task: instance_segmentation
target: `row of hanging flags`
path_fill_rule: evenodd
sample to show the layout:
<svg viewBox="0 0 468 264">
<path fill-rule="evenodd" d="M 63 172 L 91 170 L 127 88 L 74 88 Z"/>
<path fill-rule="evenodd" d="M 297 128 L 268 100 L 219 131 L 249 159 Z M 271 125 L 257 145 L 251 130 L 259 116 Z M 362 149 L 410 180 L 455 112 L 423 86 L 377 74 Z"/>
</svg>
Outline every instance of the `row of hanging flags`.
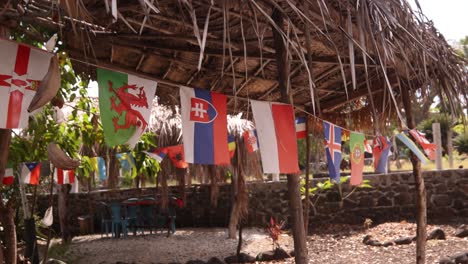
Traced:
<svg viewBox="0 0 468 264">
<path fill-rule="evenodd" d="M 20 164 L 20 180 L 19 178 L 20 183 L 34 185 L 38 185 L 40 177 L 41 171 L 41 162 L 25 162 Z M 54 181 L 58 184 L 73 184 L 75 181 L 75 174 L 74 170 L 66 170 L 55 168 L 54 173 Z M 3 185 L 13 185 L 15 177 L 13 168 L 11 168 L 8 163 L 3 180 Z"/>
<path fill-rule="evenodd" d="M 205 90 L 180 87 L 181 110 L 183 137 L 183 144 L 146 151 L 149 155 L 161 162 L 167 155 L 176 167 L 187 168 L 187 163 L 220 165 L 230 163 L 230 158 L 235 154 L 235 140 L 233 136 L 227 136 L 227 107 L 225 95 Z M 100 111 L 106 143 L 110 146 L 128 144 L 133 147 L 147 128 L 151 112 L 152 102 L 156 93 L 157 82 L 129 74 L 98 68 L 97 73 L 99 88 L 99 97 Z M 293 106 L 286 104 L 251 100 L 253 114 L 257 130 L 247 131 L 243 136 L 249 151 L 260 150 L 263 169 L 264 173 L 295 173 L 299 171 L 296 138 L 306 138 L 305 118 L 295 119 Z M 53 54 L 33 47 L 6 40 L 0 40 L 0 56 L 2 60 L 0 67 L 0 104 L 7 106 L 7 111 L 0 112 L 0 128 L 26 128 L 29 115 L 26 109 L 35 93 L 39 83 L 47 73 L 47 66 Z M 363 134 L 351 131 L 350 142 L 351 148 L 352 184 L 360 184 L 365 151 L 373 153 L 375 171 L 386 172 L 387 159 L 390 149 L 389 139 L 383 136 L 377 136 L 373 141 L 373 149 L 367 144 Z M 340 178 L 341 147 L 341 138 L 342 128 L 324 120 L 323 125 L 326 143 L 325 149 L 330 177 L 335 180 Z M 21 172 L 21 182 L 38 184 L 38 163 L 24 163 Z M 435 146 L 427 141 L 421 133 L 415 130 L 410 130 L 411 135 L 423 148 L 430 159 L 434 159 Z M 410 138 L 402 132 L 395 136 L 409 147 L 424 163 L 427 159 Z M 91 160 L 94 168 L 100 179 L 106 179 L 104 161 L 100 156 Z M 54 174 L 57 182 L 69 183 L 74 181 L 74 173 L 58 172 Z M 134 166 L 134 159 L 127 156 L 120 159 L 127 160 L 126 168 Z M 4 182 L 10 183 L 12 177 L 6 177 Z"/>
</svg>

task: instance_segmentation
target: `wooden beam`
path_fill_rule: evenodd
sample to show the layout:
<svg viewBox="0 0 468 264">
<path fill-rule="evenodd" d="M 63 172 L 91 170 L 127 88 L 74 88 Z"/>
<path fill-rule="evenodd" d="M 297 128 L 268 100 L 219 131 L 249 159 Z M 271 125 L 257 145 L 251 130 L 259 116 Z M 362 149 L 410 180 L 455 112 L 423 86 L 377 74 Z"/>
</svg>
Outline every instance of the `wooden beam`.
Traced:
<svg viewBox="0 0 468 264">
<path fill-rule="evenodd" d="M 297 174 L 287 174 L 289 206 L 290 213 L 292 220 L 292 225 L 295 255 L 295 262 L 299 264 L 304 264 L 308 263 L 307 249 L 306 236 L 304 226 L 302 204 L 300 189 L 300 176 Z M 285 45 L 284 44 L 281 34 L 272 25 L 272 31 L 273 31 L 276 60 L 278 69 L 278 85 L 281 95 L 281 101 L 284 103 L 291 103 L 289 82 L 290 70 L 290 63 Z M 282 29 L 284 26 L 284 20 L 282 15 L 276 8 L 272 15 L 272 19 L 278 27 Z"/>
<path fill-rule="evenodd" d="M 416 221 L 417 225 L 416 248 L 416 263 L 421 264 L 425 263 L 426 253 L 426 241 L 427 235 L 426 231 L 427 221 L 427 212 L 426 189 L 423 176 L 422 178 L 421 162 L 413 152 L 410 152 L 410 158 L 412 163 L 413 169 L 413 175 L 415 180 L 416 186 Z M 416 126 L 412 112 L 412 105 L 411 98 L 409 93 L 410 87 L 401 87 L 403 105 L 404 105 L 405 112 L 407 123 L 408 129 L 414 129 Z"/>
<path fill-rule="evenodd" d="M 156 42 L 134 39 L 136 40 L 129 40 L 108 36 L 103 37 L 99 35 L 95 38 L 100 39 L 111 40 L 113 44 L 131 48 L 142 49 L 150 51 L 164 50 L 167 51 L 176 51 L 199 54 L 200 52 L 199 47 L 194 45 L 179 45 L 172 43 Z M 268 59 L 275 60 L 275 54 L 261 54 L 257 51 L 248 51 L 244 54 L 244 50 L 232 51 L 232 57 L 252 59 Z M 312 58 L 313 64 L 320 64 L 339 65 L 339 62 L 336 56 L 313 56 Z M 221 49 L 214 49 L 206 47 L 204 53 L 206 55 L 221 57 L 225 56 L 226 52 Z M 364 67 L 363 61 L 356 59 L 355 65 L 358 67 Z M 300 58 L 294 57 L 290 62 L 301 62 Z M 380 67 L 379 65 L 369 64 L 368 67 Z M 350 65 L 346 62 L 343 62 L 342 65 Z"/>
<path fill-rule="evenodd" d="M 273 60 L 268 60 L 263 63 L 261 63 L 254 74 L 246 79 L 240 86 L 237 90 L 235 95 L 237 96 L 247 85 L 248 84 L 260 74 L 260 72 L 262 72 L 266 65 L 270 63 Z M 231 99 L 228 101 L 228 105 L 232 103 L 233 99 Z"/>
</svg>

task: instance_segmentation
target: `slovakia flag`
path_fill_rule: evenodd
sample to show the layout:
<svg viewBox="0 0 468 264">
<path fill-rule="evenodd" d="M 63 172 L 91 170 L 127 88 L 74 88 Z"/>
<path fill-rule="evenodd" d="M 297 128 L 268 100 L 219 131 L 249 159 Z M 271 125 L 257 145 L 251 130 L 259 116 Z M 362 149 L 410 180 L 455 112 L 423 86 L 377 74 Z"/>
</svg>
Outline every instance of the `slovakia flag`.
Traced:
<svg viewBox="0 0 468 264">
<path fill-rule="evenodd" d="M 264 102 L 251 100 L 253 113 L 259 141 L 263 170 L 264 173 L 299 173 L 296 135 L 293 106 L 279 103 Z"/>
<path fill-rule="evenodd" d="M 332 181 L 339 182 L 340 180 L 340 166 L 342 157 L 341 146 L 342 129 L 335 125 L 325 121 L 323 123 L 324 133 L 326 144 L 325 148 L 327 159 L 327 163 L 330 177 Z"/>
<path fill-rule="evenodd" d="M 184 148 L 185 161 L 190 163 L 201 164 L 230 164 L 227 136 L 227 113 L 226 96 L 218 93 L 209 92 L 208 90 L 196 89 L 180 86 L 181 112 Z"/>
<path fill-rule="evenodd" d="M 39 183 L 41 164 L 37 162 L 27 162 L 29 163 L 24 163 L 22 164 L 21 173 L 21 182 L 25 184 L 38 185 Z"/>
<path fill-rule="evenodd" d="M 299 117 L 295 119 L 296 131 L 297 139 L 307 138 L 306 137 L 306 117 Z"/>
</svg>

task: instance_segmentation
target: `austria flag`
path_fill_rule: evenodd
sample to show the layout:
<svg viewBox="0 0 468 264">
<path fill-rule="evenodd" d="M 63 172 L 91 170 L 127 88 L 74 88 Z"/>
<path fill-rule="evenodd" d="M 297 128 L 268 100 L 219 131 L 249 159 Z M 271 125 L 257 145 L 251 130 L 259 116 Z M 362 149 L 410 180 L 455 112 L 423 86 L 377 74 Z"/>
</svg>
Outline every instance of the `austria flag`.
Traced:
<svg viewBox="0 0 468 264">
<path fill-rule="evenodd" d="M 74 170 L 65 170 L 57 168 L 56 167 L 54 174 L 54 179 L 56 183 L 61 184 L 73 184 L 75 181 L 75 177 Z"/>
<path fill-rule="evenodd" d="M 226 96 L 221 94 L 209 92 L 208 90 L 196 89 L 180 86 L 181 112 L 184 148 L 185 160 L 190 163 L 201 164 L 230 164 L 227 136 L 227 115 Z"/>
<path fill-rule="evenodd" d="M 293 107 L 290 105 L 278 103 L 264 102 L 251 100 L 253 114 L 257 131 L 263 168 L 264 173 L 295 173 L 299 172 L 297 153 L 297 146 Z"/>
<path fill-rule="evenodd" d="M 12 185 L 14 182 L 14 176 L 13 169 L 11 168 L 6 168 L 4 177 L 2 183 L 4 185 Z"/>
<path fill-rule="evenodd" d="M 21 169 L 21 182 L 25 184 L 38 185 L 39 183 L 41 164 L 37 162 L 29 162 L 27 163 L 23 163 Z"/>
<path fill-rule="evenodd" d="M 306 138 L 306 117 L 299 117 L 295 119 L 296 133 L 297 140 L 298 139 Z"/>
</svg>

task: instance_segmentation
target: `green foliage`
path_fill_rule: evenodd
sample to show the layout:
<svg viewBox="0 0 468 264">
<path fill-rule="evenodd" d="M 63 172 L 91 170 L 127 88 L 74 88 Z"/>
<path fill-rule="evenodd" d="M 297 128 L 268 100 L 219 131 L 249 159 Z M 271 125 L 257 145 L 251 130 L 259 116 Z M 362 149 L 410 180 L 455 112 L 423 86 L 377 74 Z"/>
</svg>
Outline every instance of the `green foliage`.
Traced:
<svg viewBox="0 0 468 264">
<path fill-rule="evenodd" d="M 460 154 L 464 154 L 462 153 L 468 154 L 468 130 L 467 132 L 460 134 L 455 138 L 454 143 L 455 147 Z"/>
<path fill-rule="evenodd" d="M 342 189 L 342 185 L 346 183 L 350 180 L 350 176 L 342 176 L 339 183 L 335 183 L 335 182 L 330 180 L 329 178 L 318 183 L 314 186 L 309 187 L 309 195 L 311 199 L 316 200 L 310 204 L 314 207 L 320 197 L 319 194 L 335 188 L 339 189 L 340 196 L 342 201 L 346 199 L 353 193 L 358 189 L 363 188 L 372 188 L 369 180 L 363 179 L 362 184 L 358 186 L 354 186 L 350 192 L 346 194 L 343 194 Z M 304 201 L 306 192 L 305 187 L 305 181 L 306 180 L 302 179 L 300 185 L 301 183 L 300 189 L 301 197 Z"/>
</svg>

